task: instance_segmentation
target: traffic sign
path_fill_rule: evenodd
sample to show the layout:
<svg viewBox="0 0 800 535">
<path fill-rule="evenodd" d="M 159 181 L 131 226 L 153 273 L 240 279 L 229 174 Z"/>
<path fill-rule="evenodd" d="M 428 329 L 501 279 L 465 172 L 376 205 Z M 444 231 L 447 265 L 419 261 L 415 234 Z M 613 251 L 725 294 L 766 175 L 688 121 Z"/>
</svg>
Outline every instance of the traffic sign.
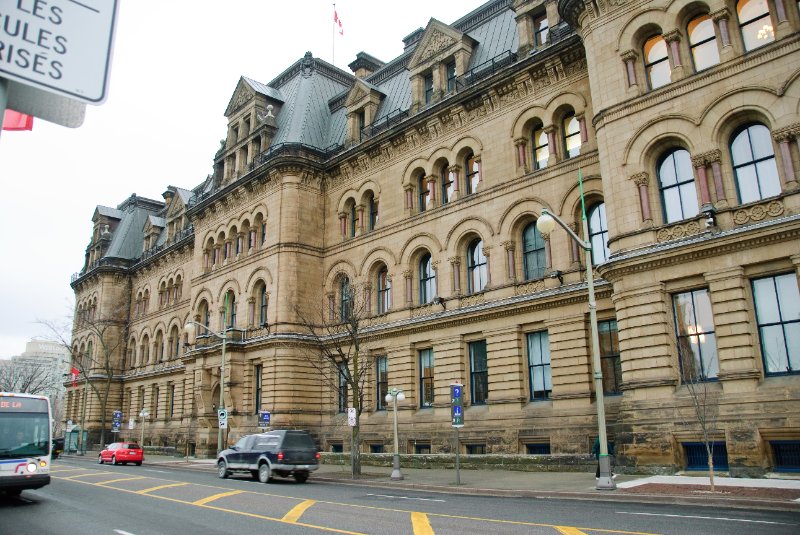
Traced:
<svg viewBox="0 0 800 535">
<path fill-rule="evenodd" d="M 3 14 L 5 28 L 17 28 L 14 32 L 6 31 L 0 38 L 0 48 L 3 52 L 0 68 L 0 77 L 88 103 L 99 104 L 106 98 L 118 4 L 118 0 L 50 0 L 46 1 L 31 1 L 3 2 Z"/>
<path fill-rule="evenodd" d="M 348 410 L 348 425 L 353 428 L 356 424 L 356 409 L 353 407 L 349 407 Z"/>
<path fill-rule="evenodd" d="M 464 426 L 463 401 L 463 385 L 459 383 L 453 383 L 450 385 L 451 391 L 451 421 L 452 427 L 459 428 Z"/>
<path fill-rule="evenodd" d="M 259 427 L 264 428 L 268 427 L 270 426 L 270 422 L 271 416 L 269 411 L 259 411 Z"/>
<path fill-rule="evenodd" d="M 218 411 L 219 428 L 222 429 L 227 429 L 228 419 L 228 414 L 226 409 L 222 408 L 221 407 Z"/>
</svg>

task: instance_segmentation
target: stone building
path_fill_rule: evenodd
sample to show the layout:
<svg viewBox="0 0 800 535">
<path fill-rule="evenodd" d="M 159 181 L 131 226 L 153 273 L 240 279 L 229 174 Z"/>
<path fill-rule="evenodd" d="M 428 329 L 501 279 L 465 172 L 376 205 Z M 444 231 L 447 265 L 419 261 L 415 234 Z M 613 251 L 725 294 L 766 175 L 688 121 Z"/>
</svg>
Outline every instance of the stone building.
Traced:
<svg viewBox="0 0 800 535">
<path fill-rule="evenodd" d="M 407 400 L 398 407 L 401 453 L 451 452 L 449 384 L 464 383 L 466 425 L 461 431 L 461 453 L 588 453 L 597 431 L 585 256 L 577 241 L 559 227 L 545 236 L 534 225 L 546 209 L 591 244 L 607 428 L 622 464 L 678 469 L 693 466 L 702 434 L 692 410 L 692 385 L 706 393 L 719 465 L 739 474 L 796 466 L 800 440 L 800 187 L 800 3 L 789 0 L 675 0 L 669 1 L 493 0 L 449 25 L 436 19 L 405 37 L 403 54 L 387 63 L 361 52 L 346 73 L 308 53 L 267 84 L 241 77 L 227 106 L 228 132 L 214 159 L 214 173 L 190 189 L 168 186 L 161 201 L 132 196 L 113 208 L 98 205 L 84 267 L 72 280 L 77 302 L 73 352 L 82 358 L 99 351 L 85 318 L 113 319 L 111 411 L 121 409 L 125 420 L 148 408 L 147 442 L 213 452 L 216 445 L 222 345 L 220 333 L 225 332 L 224 388 L 230 439 L 258 430 L 258 410 L 270 410 L 272 427 L 308 427 L 324 450 L 348 449 L 347 405 L 304 358 L 302 314 L 322 310 L 331 319 L 348 306 L 348 288 L 358 287 L 368 310 L 362 350 L 372 364 L 361 422 L 362 452 L 390 450 L 393 417 L 383 398 L 388 387 L 402 388 Z M 187 320 L 209 326 L 194 346 L 185 345 Z M 69 389 L 68 411 L 78 412 L 83 382 Z M 99 428 L 101 408 L 89 397 L 89 428 Z M 582 204 L 588 217 L 588 236 L 582 229 Z"/>
</svg>

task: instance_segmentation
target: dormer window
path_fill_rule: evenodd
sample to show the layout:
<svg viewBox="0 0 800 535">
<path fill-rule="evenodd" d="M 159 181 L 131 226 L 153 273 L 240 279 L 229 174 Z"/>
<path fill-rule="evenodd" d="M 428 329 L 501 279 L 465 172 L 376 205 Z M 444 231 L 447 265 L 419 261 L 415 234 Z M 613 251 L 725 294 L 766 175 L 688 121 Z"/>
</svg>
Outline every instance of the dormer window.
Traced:
<svg viewBox="0 0 800 535">
<path fill-rule="evenodd" d="M 361 108 L 356 114 L 357 123 L 359 136 L 359 140 L 363 140 L 363 130 L 366 126 L 366 122 L 365 111 Z"/>
<path fill-rule="evenodd" d="M 431 103 L 433 98 L 433 77 L 431 73 L 429 73 L 423 77 L 424 93 L 424 103 L 427 105 Z"/>
<path fill-rule="evenodd" d="M 549 25 L 546 13 L 541 13 L 534 16 L 534 43 L 536 48 L 542 48 L 547 42 L 549 31 Z"/>
<path fill-rule="evenodd" d="M 456 66 L 455 61 L 451 61 L 445 65 L 447 81 L 446 91 L 449 93 L 454 91 L 456 87 Z"/>
</svg>

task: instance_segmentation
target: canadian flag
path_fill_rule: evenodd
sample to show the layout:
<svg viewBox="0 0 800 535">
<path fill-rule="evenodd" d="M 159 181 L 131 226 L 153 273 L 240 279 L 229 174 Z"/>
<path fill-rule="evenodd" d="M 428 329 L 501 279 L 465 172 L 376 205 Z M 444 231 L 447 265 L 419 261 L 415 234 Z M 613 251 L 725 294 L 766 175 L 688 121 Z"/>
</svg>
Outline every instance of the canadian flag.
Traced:
<svg viewBox="0 0 800 535">
<path fill-rule="evenodd" d="M 80 373 L 78 369 L 72 366 L 71 371 L 72 379 L 73 383 L 73 387 L 77 387 L 77 378 L 79 374 Z"/>
<path fill-rule="evenodd" d="M 336 9 L 334 9 L 334 24 L 339 26 L 338 27 L 340 36 L 341 35 L 343 35 L 343 31 L 342 22 L 340 18 L 338 16 Z"/>
<path fill-rule="evenodd" d="M 33 122 L 33 116 L 24 114 L 13 110 L 5 110 L 5 112 L 2 123 L 2 130 L 17 131 L 32 130 Z"/>
</svg>

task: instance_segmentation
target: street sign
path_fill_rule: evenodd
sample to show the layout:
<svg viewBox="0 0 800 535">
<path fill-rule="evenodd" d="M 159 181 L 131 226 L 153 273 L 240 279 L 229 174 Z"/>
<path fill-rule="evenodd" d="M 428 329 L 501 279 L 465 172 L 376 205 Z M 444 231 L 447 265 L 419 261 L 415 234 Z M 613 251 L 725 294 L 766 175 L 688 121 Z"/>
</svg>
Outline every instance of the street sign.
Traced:
<svg viewBox="0 0 800 535">
<path fill-rule="evenodd" d="M 356 409 L 353 407 L 349 407 L 348 410 L 348 425 L 352 427 L 356 426 Z"/>
<path fill-rule="evenodd" d="M 227 429 L 228 423 L 228 414 L 226 409 L 220 408 L 218 411 L 219 429 Z"/>
<path fill-rule="evenodd" d="M 113 412 L 112 421 L 112 428 L 111 432 L 116 433 L 120 432 L 122 412 L 118 410 Z"/>
<path fill-rule="evenodd" d="M 83 0 L 79 2 L 72 0 L 21 0 L 16 2 L 3 2 L 3 24 L 6 29 L 15 28 L 15 32 L 7 31 L 0 36 L 0 48 L 3 52 L 0 64 L 0 77 L 8 79 L 87 103 L 100 104 L 106 97 L 112 52 L 118 0 Z"/>
<path fill-rule="evenodd" d="M 271 416 L 269 411 L 259 411 L 259 427 L 264 428 L 266 428 L 270 426 L 270 420 Z"/>
<path fill-rule="evenodd" d="M 453 383 L 450 385 L 451 391 L 451 421 L 452 427 L 459 428 L 464 426 L 463 401 L 463 385 L 459 383 Z"/>
<path fill-rule="evenodd" d="M 135 419 L 132 417 L 130 417 L 128 423 L 128 429 L 131 430 L 135 429 Z"/>
<path fill-rule="evenodd" d="M 74 427 L 73 421 L 70 418 L 66 423 L 66 431 L 67 433 L 71 433 Z"/>
</svg>

